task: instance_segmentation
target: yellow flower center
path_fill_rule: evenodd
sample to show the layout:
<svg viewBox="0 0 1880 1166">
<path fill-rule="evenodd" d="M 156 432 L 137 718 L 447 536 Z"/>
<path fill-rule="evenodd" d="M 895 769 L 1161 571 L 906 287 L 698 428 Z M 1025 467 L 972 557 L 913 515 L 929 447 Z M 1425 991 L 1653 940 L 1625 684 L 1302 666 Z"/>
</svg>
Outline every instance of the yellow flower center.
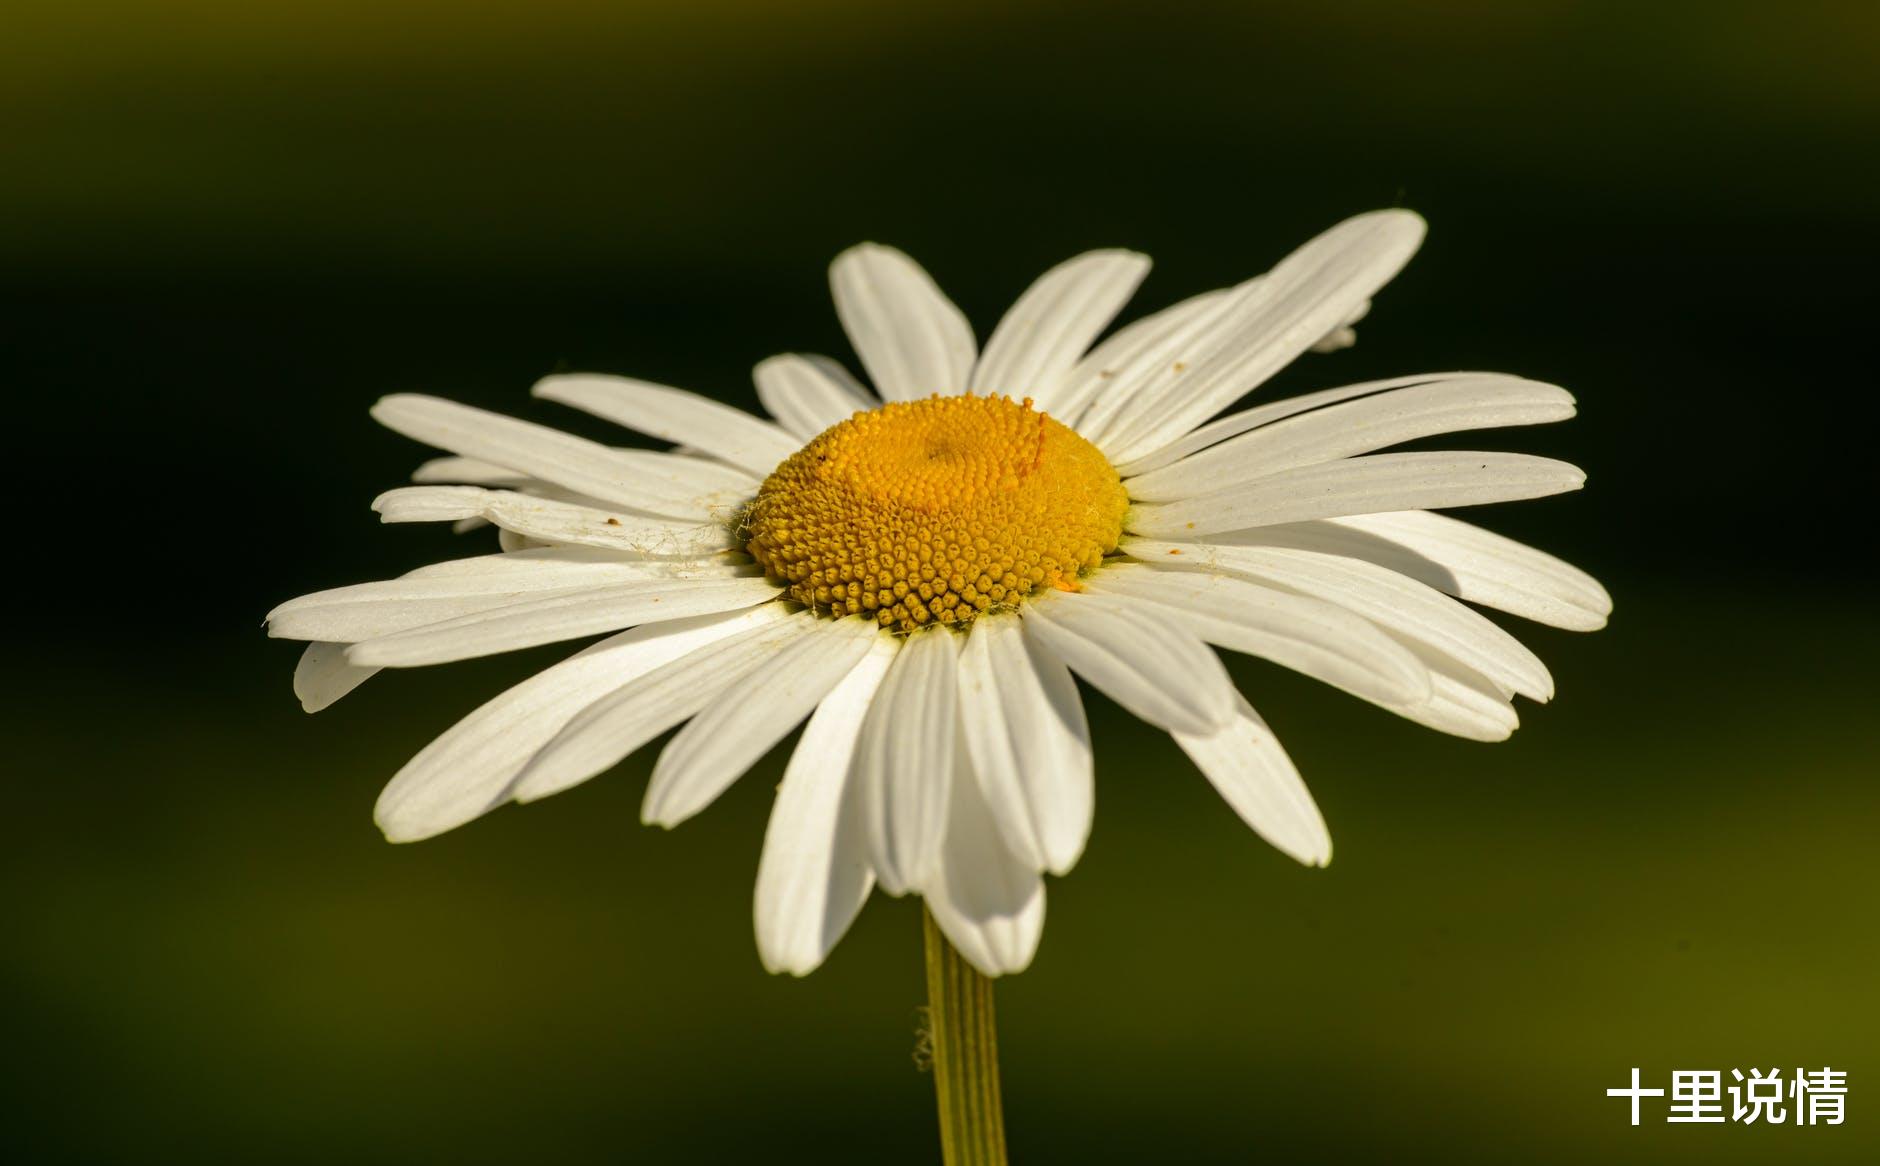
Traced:
<svg viewBox="0 0 1880 1166">
<path fill-rule="evenodd" d="M 963 627 L 982 611 L 1014 607 L 1041 586 L 1075 587 L 1078 574 L 1095 567 L 1118 543 L 1128 499 L 1115 470 L 1089 441 L 1024 401 L 966 395 L 887 404 L 832 426 L 782 463 L 763 484 L 745 515 L 749 552 L 771 577 L 787 582 L 791 598 L 831 617 L 871 612 L 881 625 L 907 631 L 935 622 Z"/>
</svg>

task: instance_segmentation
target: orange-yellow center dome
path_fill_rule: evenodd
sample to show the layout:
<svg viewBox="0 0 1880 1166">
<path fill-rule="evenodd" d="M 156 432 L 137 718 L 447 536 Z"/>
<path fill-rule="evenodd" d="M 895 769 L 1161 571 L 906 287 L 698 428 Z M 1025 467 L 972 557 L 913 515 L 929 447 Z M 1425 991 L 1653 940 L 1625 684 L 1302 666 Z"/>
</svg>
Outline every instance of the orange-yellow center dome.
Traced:
<svg viewBox="0 0 1880 1166">
<path fill-rule="evenodd" d="M 1118 544 L 1128 500 L 1116 471 L 1091 443 L 1056 420 L 1010 398 L 965 395 L 892 403 L 841 421 L 786 460 L 766 479 L 745 515 L 749 552 L 770 575 L 788 584 L 791 598 L 830 616 L 870 613 L 884 626 L 910 631 L 933 622 L 963 627 L 981 611 L 1014 607 L 1040 586 L 1074 586 L 1078 574 L 1095 567 Z"/>
</svg>

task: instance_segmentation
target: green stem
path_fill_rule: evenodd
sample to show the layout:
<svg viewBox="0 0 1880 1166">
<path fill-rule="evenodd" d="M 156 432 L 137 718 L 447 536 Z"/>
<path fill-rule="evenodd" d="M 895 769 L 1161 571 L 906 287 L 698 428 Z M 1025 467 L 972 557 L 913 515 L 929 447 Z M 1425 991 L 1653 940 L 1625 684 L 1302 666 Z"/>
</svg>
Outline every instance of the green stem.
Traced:
<svg viewBox="0 0 1880 1166">
<path fill-rule="evenodd" d="M 923 911 L 932 1057 L 944 1166 L 1007 1166 L 1000 1090 L 992 982 L 964 959 L 942 933 L 930 912 Z"/>
</svg>

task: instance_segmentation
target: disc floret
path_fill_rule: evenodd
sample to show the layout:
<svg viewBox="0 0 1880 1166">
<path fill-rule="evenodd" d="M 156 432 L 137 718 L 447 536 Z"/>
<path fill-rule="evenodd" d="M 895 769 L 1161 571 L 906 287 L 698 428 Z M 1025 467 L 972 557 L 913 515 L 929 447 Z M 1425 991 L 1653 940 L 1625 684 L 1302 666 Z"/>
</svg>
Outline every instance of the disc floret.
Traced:
<svg viewBox="0 0 1880 1166">
<path fill-rule="evenodd" d="M 749 552 L 797 601 L 829 616 L 869 613 L 883 626 L 911 632 L 929 623 L 963 627 L 983 611 L 1015 607 L 1040 587 L 1075 587 L 1078 576 L 1096 567 L 1117 545 L 1129 500 L 1114 468 L 1088 440 L 1025 402 L 999 396 L 962 395 L 892 403 L 836 424 L 787 459 L 765 481 L 745 514 Z"/>
</svg>

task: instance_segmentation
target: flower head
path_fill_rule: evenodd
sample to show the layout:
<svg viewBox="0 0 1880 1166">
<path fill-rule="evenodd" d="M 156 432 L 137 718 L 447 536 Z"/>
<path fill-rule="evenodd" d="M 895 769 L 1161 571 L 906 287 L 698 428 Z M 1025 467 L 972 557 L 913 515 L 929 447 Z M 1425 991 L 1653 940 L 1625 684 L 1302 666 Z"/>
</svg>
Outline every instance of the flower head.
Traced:
<svg viewBox="0 0 1880 1166">
<path fill-rule="evenodd" d="M 379 799 L 378 822 L 394 841 L 431 837 L 502 805 L 570 789 L 679 725 L 655 764 L 643 818 L 670 827 L 697 813 L 806 718 L 777 795 L 760 863 L 755 910 L 759 952 L 770 969 L 805 974 L 824 959 L 874 888 L 922 895 L 956 948 L 988 975 L 1027 967 L 1043 930 L 1045 874 L 1065 874 L 1081 855 L 1094 807 L 1093 750 L 1075 675 L 1173 737 L 1247 824 L 1301 863 L 1324 864 L 1332 849 L 1321 815 L 1273 733 L 1231 683 L 1214 648 L 1260 655 L 1445 733 L 1498 741 L 1517 725 L 1511 698 L 1549 699 L 1553 681 L 1532 652 L 1461 600 L 1575 630 L 1602 627 L 1611 604 L 1597 582 L 1561 561 L 1433 510 L 1577 490 L 1584 476 L 1564 462 L 1499 452 L 1376 452 L 1439 433 L 1563 420 L 1575 410 L 1564 389 L 1495 373 L 1434 373 L 1335 388 L 1221 414 L 1299 354 L 1348 346 L 1353 325 L 1422 239 L 1422 220 L 1401 211 L 1357 216 L 1314 239 L 1266 274 L 1137 320 L 1095 344 L 1149 267 L 1134 252 L 1092 251 L 1047 272 L 1013 305 L 980 353 L 965 318 L 905 254 L 870 244 L 843 253 L 830 272 L 837 309 L 874 390 L 829 359 L 785 354 L 756 366 L 757 391 L 774 422 L 677 389 L 597 374 L 547 377 L 535 393 L 679 446 L 665 452 L 618 448 L 430 397 L 389 396 L 373 412 L 387 426 L 450 452 L 374 503 L 383 519 L 498 527 L 501 550 L 296 599 L 270 613 L 270 634 L 310 641 L 294 681 L 310 712 L 335 701 L 382 667 L 420 666 L 601 634 L 604 638 L 476 709 L 405 765 Z"/>
</svg>

